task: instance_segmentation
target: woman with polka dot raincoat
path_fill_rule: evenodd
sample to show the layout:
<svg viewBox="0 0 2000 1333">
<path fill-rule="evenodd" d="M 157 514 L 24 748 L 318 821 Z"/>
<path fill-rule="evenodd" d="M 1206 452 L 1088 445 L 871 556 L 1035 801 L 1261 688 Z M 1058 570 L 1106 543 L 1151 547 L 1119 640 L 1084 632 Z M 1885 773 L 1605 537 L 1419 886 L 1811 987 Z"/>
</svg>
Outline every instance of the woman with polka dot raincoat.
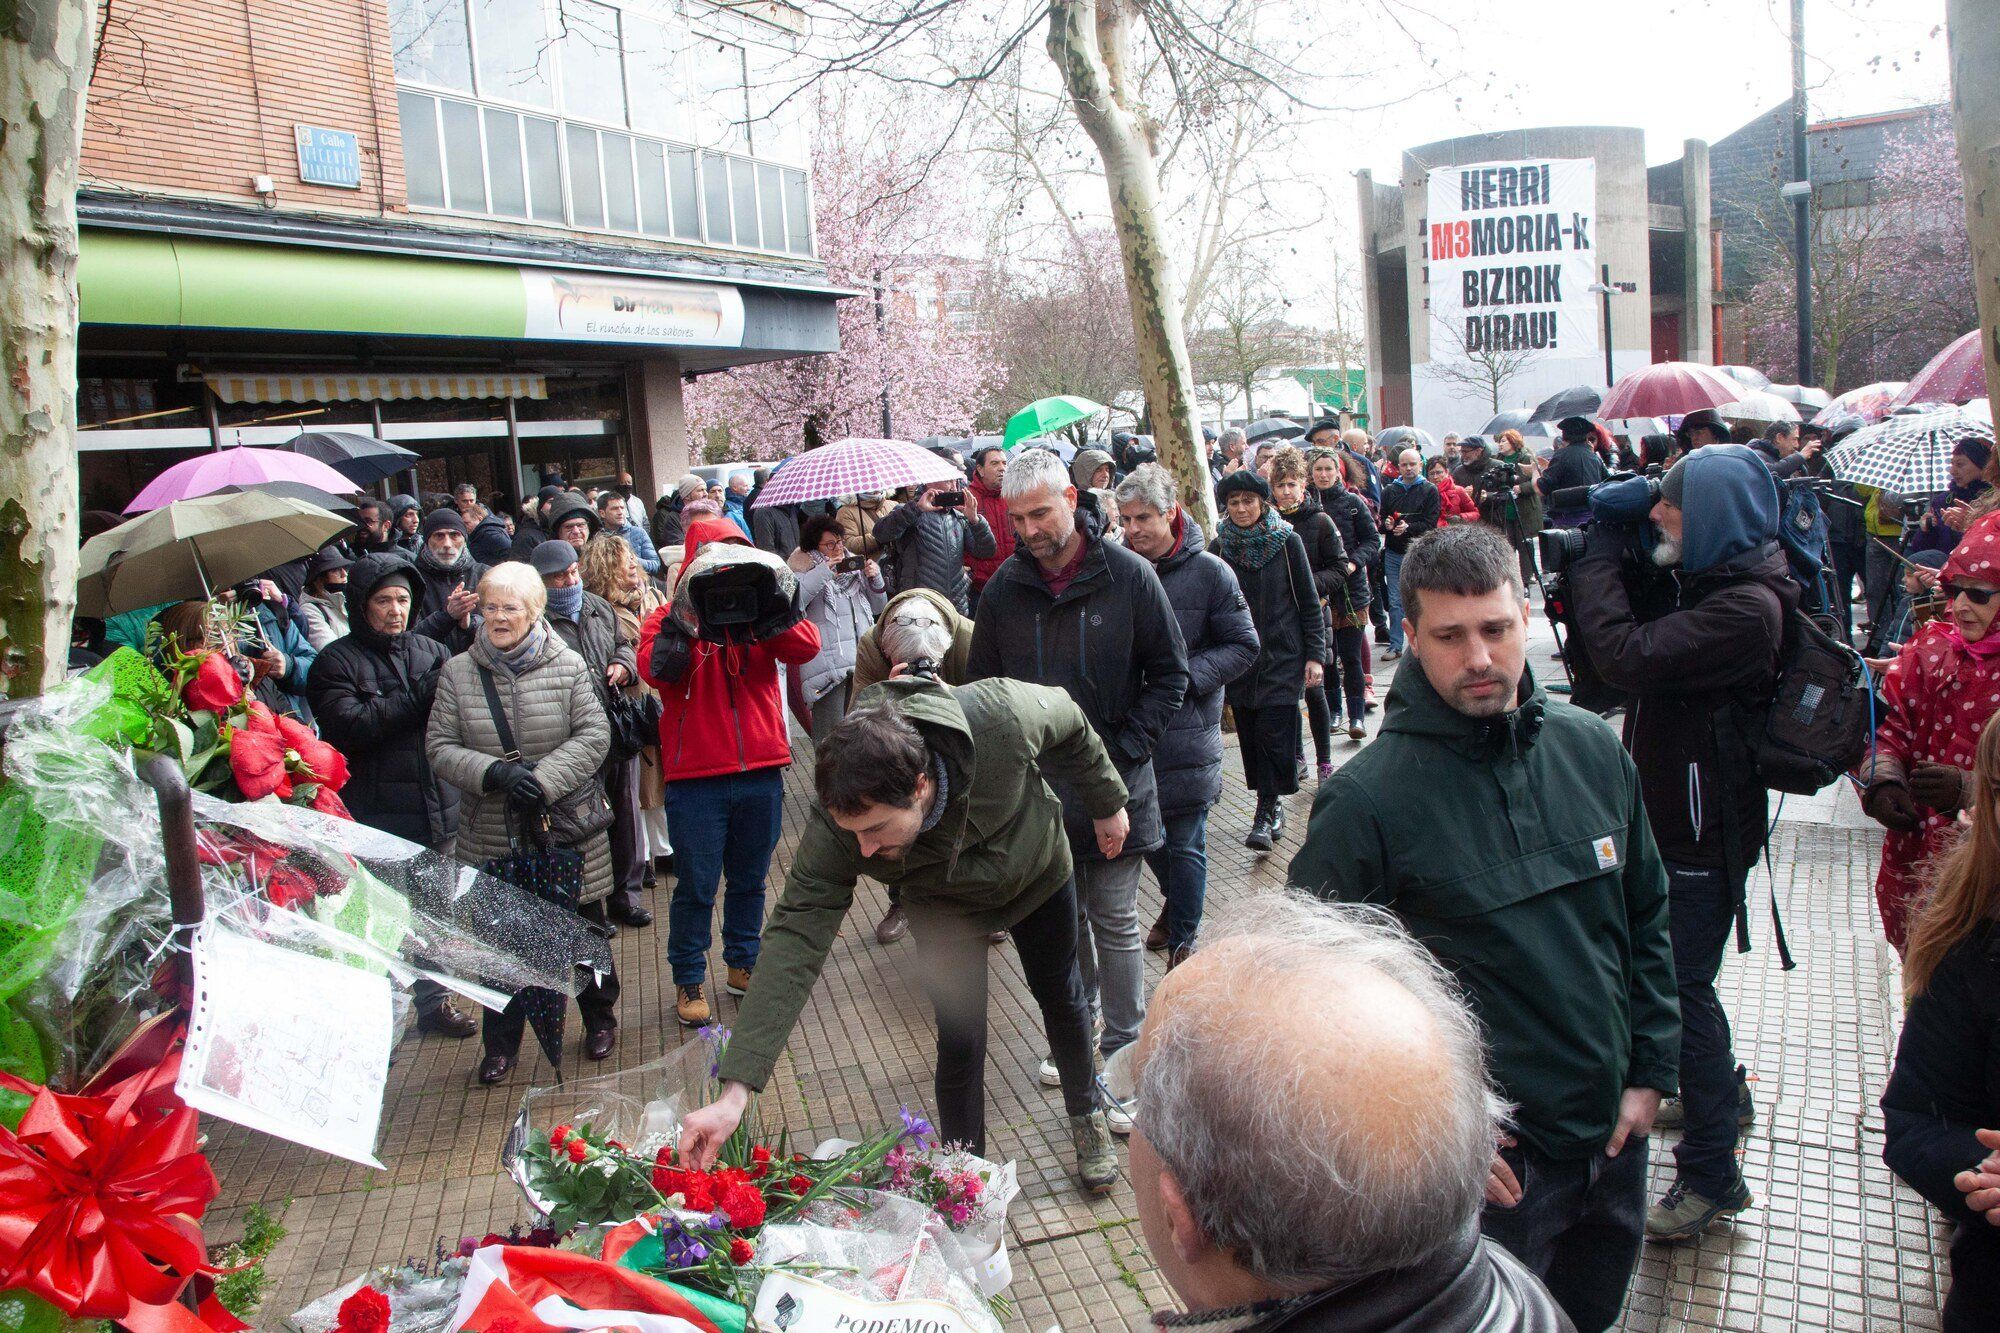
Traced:
<svg viewBox="0 0 2000 1333">
<path fill-rule="evenodd" d="M 1967 531 L 1944 566 L 1939 584 L 1948 597 L 1948 613 L 1922 627 L 1905 645 L 1881 681 L 1884 708 L 1870 756 L 1856 772 L 1864 788 L 1863 809 L 1887 829 L 1876 884 L 1876 895 L 1886 936 L 1899 952 L 1905 947 L 1908 922 L 1927 887 L 1927 864 L 1957 840 L 1956 814 L 1970 802 L 1974 756 L 1982 729 L 2000 709 L 2000 513 L 1984 518 Z"/>
</svg>

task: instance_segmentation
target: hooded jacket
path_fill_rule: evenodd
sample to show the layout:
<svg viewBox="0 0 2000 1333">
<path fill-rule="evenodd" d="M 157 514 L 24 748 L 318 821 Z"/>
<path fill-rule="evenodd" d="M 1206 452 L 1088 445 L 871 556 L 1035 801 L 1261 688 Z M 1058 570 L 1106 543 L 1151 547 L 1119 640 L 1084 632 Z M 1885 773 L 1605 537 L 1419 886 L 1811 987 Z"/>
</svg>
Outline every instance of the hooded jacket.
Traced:
<svg viewBox="0 0 2000 1333">
<path fill-rule="evenodd" d="M 1471 1224 L 1448 1245 L 1409 1268 L 1374 1274 L 1327 1290 L 1207 1315 L 1155 1315 L 1154 1326 L 1160 1329 L 1225 1330 L 1229 1333 L 1574 1333 L 1574 1326 L 1539 1279 L 1497 1243 L 1482 1238 L 1476 1224 Z"/>
<path fill-rule="evenodd" d="M 511 560 L 515 539 L 507 531 L 505 519 L 497 513 L 488 513 L 472 530 L 468 537 L 467 547 L 475 560 L 488 567 Z"/>
<path fill-rule="evenodd" d="M 1540 1152 L 1559 1159 L 1580 1159 L 1601 1152 L 1615 1125 L 1624 1087 L 1676 1091 L 1681 1026 L 1668 928 L 1666 875 L 1653 839 L 1633 762 L 1601 718 L 1548 698 L 1525 670 L 1514 711 L 1492 718 L 1467 717 L 1438 696 L 1420 664 L 1394 677 L 1379 738 L 1320 785 L 1302 849 L 1290 864 L 1289 882 L 1323 897 L 1379 905 L 1392 911 L 1465 985 L 1488 1038 L 1492 1072 L 1504 1097 L 1518 1104 L 1516 1131 Z"/>
<path fill-rule="evenodd" d="M 1258 656 L 1259 642 L 1248 605 L 1228 564 L 1207 550 L 1202 529 L 1177 508 L 1174 521 L 1178 544 L 1154 566 L 1178 623 L 1186 650 L 1189 679 L 1186 695 L 1155 750 L 1153 764 L 1162 816 L 1213 806 L 1221 793 L 1223 748 L 1220 728 L 1224 687 L 1251 669 Z"/>
<path fill-rule="evenodd" d="M 365 556 L 351 567 L 345 598 L 352 630 L 321 650 L 310 671 L 306 688 L 322 738 L 349 758 L 350 778 L 340 795 L 357 821 L 436 850 L 449 843 L 457 829 L 458 792 L 435 775 L 425 753 L 425 735 L 440 674 L 451 653 L 441 642 L 408 630 L 390 637 L 368 627 L 367 600 L 394 574 L 416 583 L 415 569 L 406 555 L 395 553 Z"/>
<path fill-rule="evenodd" d="M 942 612 L 945 624 L 952 628 L 953 644 L 939 664 L 938 677 L 947 684 L 962 684 L 968 679 L 967 668 L 973 632 L 973 619 L 959 613 L 944 596 L 930 589 L 918 588 L 891 597 L 873 625 L 857 640 L 853 683 L 850 692 L 850 701 L 862 690 L 887 678 L 892 666 L 880 644 L 880 627 L 889 621 L 901 604 L 911 599 L 926 599 Z"/>
<path fill-rule="evenodd" d="M 1064 688 L 1097 730 L 1131 795 L 1127 808 L 1131 825 L 1123 853 L 1149 852 L 1163 843 L 1152 756 L 1185 697 L 1189 678 L 1185 648 L 1173 609 L 1150 562 L 1121 546 L 1088 538 L 1081 569 L 1059 596 L 1052 594 L 1031 553 L 1023 546 L 994 574 L 982 596 L 967 667 L 970 678 L 1005 677 Z M 1102 860 L 1082 793 L 1061 785 L 1067 834 L 1079 859 Z"/>
<path fill-rule="evenodd" d="M 546 528 L 551 538 L 558 536 L 563 523 L 572 518 L 580 516 L 587 520 L 589 534 L 593 536 L 602 531 L 602 521 L 595 509 L 581 494 L 573 491 L 564 491 L 553 499 L 550 505 Z"/>
<path fill-rule="evenodd" d="M 812 802 L 778 902 L 765 926 L 756 983 L 741 1005 L 717 1075 L 762 1090 L 818 978 L 863 874 L 897 888 L 916 939 L 962 937 L 1011 927 L 1048 901 L 1071 878 L 1071 851 L 1061 833 L 1064 815 L 1049 780 L 1074 790 L 1092 817 L 1110 817 L 1127 803 L 1127 790 L 1092 726 L 1064 691 L 1010 680 L 982 680 L 952 689 L 924 680 L 900 679 L 879 684 L 856 701 L 863 705 L 893 698 L 946 766 L 947 799 L 942 817 L 897 860 L 862 856 L 857 839 Z"/>
<path fill-rule="evenodd" d="M 405 533 L 401 527 L 401 520 L 404 514 L 420 510 L 421 506 L 416 497 L 401 492 L 391 496 L 388 502 L 391 513 L 390 542 L 403 550 L 414 552 L 422 543 L 417 533 Z"/>
<path fill-rule="evenodd" d="M 1802 596 L 1775 538 L 1779 512 L 1775 484 L 1757 455 L 1741 445 L 1717 445 L 1695 450 L 1685 462 L 1683 551 L 1677 609 L 1641 624 L 1619 570 L 1625 543 L 1615 527 L 1592 524 L 1585 557 L 1571 570 L 1579 638 L 1592 663 L 1609 684 L 1634 696 L 1624 722 L 1625 740 L 1640 774 L 1655 836 L 1667 861 L 1730 871 L 1738 888 L 1766 842 L 1767 800 L 1746 743 L 1748 709 L 1767 700 L 1776 680 L 1785 618 Z"/>
<path fill-rule="evenodd" d="M 1117 465 L 1110 453 L 1096 448 L 1085 448 L 1076 452 L 1070 464 L 1071 481 L 1079 493 L 1092 489 L 1091 479 L 1099 468 L 1109 466 L 1113 467 L 1115 483 Z"/>
<path fill-rule="evenodd" d="M 995 546 L 993 553 L 987 556 L 968 555 L 966 561 L 971 587 L 976 590 L 982 589 L 1002 563 L 1013 554 L 1016 540 L 1004 498 L 998 490 L 987 490 L 975 475 L 968 483 L 967 492 L 993 534 Z"/>
<path fill-rule="evenodd" d="M 659 692 L 662 707 L 660 752 L 661 776 L 668 782 L 731 774 L 788 765 L 792 758 L 777 665 L 803 666 L 817 655 L 821 646 L 817 626 L 805 618 L 773 637 L 754 644 L 722 644 L 692 638 L 673 621 L 671 601 L 649 615 L 641 629 L 637 657 L 640 677 Z M 749 545 L 732 522 L 701 517 L 689 525 L 681 568 L 686 571 L 701 546 L 713 541 L 732 541 Z"/>
</svg>

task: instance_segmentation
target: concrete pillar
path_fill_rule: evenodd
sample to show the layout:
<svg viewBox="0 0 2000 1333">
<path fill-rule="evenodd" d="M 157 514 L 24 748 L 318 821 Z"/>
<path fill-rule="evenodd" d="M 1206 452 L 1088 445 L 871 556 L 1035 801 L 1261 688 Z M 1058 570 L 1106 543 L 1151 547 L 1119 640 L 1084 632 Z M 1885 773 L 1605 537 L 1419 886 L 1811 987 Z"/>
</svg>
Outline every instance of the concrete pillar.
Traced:
<svg viewBox="0 0 2000 1333">
<path fill-rule="evenodd" d="M 691 461 L 679 361 L 663 355 L 630 366 L 627 376 L 628 423 L 635 490 L 649 507 L 690 468 Z"/>
<path fill-rule="evenodd" d="M 1371 429 L 1379 430 L 1384 419 L 1381 302 L 1377 256 L 1378 242 L 1372 172 L 1362 168 L 1356 174 L 1362 283 L 1364 299 L 1365 396 Z"/>
<path fill-rule="evenodd" d="M 1713 312 L 1714 298 L 1709 159 L 1709 145 L 1699 138 L 1685 141 L 1681 169 L 1683 228 L 1682 236 L 1684 281 L 1682 314 L 1680 322 L 1679 355 L 1681 360 L 1714 365 L 1716 359 Z"/>
</svg>

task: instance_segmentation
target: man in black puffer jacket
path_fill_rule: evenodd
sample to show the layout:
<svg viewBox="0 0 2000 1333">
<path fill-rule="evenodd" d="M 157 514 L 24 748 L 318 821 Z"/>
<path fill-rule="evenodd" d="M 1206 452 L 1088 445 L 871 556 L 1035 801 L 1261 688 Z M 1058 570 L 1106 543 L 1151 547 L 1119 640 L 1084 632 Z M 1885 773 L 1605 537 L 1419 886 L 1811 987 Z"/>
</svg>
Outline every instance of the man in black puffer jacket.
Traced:
<svg viewBox="0 0 2000 1333">
<path fill-rule="evenodd" d="M 894 574 L 891 596 L 918 587 L 930 588 L 950 598 L 959 614 L 969 614 L 969 575 L 966 558 L 989 558 L 996 552 L 996 538 L 976 504 L 966 505 L 963 481 L 928 484 L 912 499 L 879 519 L 873 537 L 892 554 L 881 563 Z M 957 496 L 956 504 L 940 504 L 939 497 Z"/>
<path fill-rule="evenodd" d="M 1161 739 L 1152 759 L 1166 844 L 1146 857 L 1164 896 L 1163 908 L 1145 939 L 1149 950 L 1167 950 L 1169 971 L 1188 954 L 1200 923 L 1206 884 L 1206 830 L 1208 811 L 1221 795 L 1223 687 L 1253 666 L 1260 646 L 1246 601 L 1228 564 L 1208 552 L 1202 531 L 1179 507 L 1173 475 L 1156 463 L 1142 463 L 1116 486 L 1116 495 L 1127 548 L 1152 562 L 1177 619 L 1187 652 L 1189 683 L 1185 699 Z"/>
<path fill-rule="evenodd" d="M 411 558 L 399 551 L 365 556 L 351 567 L 345 593 L 351 632 L 321 648 L 310 670 L 306 688 L 322 738 L 349 759 L 350 777 L 339 795 L 357 821 L 434 850 L 448 848 L 457 826 L 458 795 L 432 772 L 425 753 L 425 735 L 440 671 L 452 653 L 437 640 L 411 631 L 419 577 Z M 436 983 L 419 981 L 415 990 L 419 1028 L 461 1039 L 476 1030 L 474 1021 L 453 1009 Z"/>
<path fill-rule="evenodd" d="M 1009 464 L 1001 489 L 1019 540 L 1014 554 L 995 571 L 983 590 L 967 664 L 968 679 L 1003 677 L 1064 688 L 1083 711 L 1128 786 L 1129 834 L 1107 857 L 1080 792 L 1056 783 L 1074 856 L 1079 905 L 1090 927 L 1079 939 L 1079 957 L 1087 990 L 1100 995 L 1105 1022 L 1100 1048 L 1107 1057 L 1135 1039 L 1144 1013 L 1145 978 L 1136 898 L 1143 854 L 1164 845 L 1152 757 L 1186 694 L 1189 679 L 1186 652 L 1174 611 L 1149 561 L 1121 546 L 1088 535 L 1077 521 L 1077 491 L 1060 459 L 1045 450 L 1025 450 Z M 1129 1129 L 1130 1119 L 1110 1108 L 1113 1131 Z M 1055 1069 L 1051 1064 L 1042 1075 L 1051 1087 Z"/>
</svg>

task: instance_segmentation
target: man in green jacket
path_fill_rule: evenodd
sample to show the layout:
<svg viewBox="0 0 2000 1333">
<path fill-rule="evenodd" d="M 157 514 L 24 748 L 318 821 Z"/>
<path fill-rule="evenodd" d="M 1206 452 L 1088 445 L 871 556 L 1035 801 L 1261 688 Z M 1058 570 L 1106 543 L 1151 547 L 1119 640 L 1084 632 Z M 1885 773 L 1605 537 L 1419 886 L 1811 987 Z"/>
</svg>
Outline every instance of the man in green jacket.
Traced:
<svg viewBox="0 0 2000 1333">
<path fill-rule="evenodd" d="M 983 1155 L 988 932 L 1010 932 L 1055 1055 L 1082 1183 L 1092 1194 L 1110 1191 L 1118 1166 L 1104 1115 L 1094 1104 L 1096 1071 L 1089 1012 L 1077 966 L 1077 912 L 1061 807 L 1043 772 L 1082 793 L 1103 855 L 1116 858 L 1128 833 L 1126 786 L 1084 714 L 1063 690 L 996 678 L 949 688 L 932 679 L 889 679 L 864 692 L 819 752 L 814 773 L 819 801 L 798 844 L 778 905 L 764 929 L 759 968 L 717 1070 L 724 1093 L 685 1119 L 681 1151 L 705 1170 L 740 1121 L 751 1092 L 764 1088 L 811 991 L 864 873 L 897 890 L 919 953 L 918 971 L 934 1005 L 938 1029 L 935 1103 L 942 1137 Z"/>
<path fill-rule="evenodd" d="M 1459 977 L 1483 1023 L 1502 1096 L 1519 1107 L 1492 1163 L 1481 1229 L 1542 1277 L 1581 1333 L 1595 1333 L 1615 1323 L 1641 1246 L 1646 1205 L 1646 1140 L 1662 1095 L 1676 1091 L 1680 1026 L 1668 929 L 1667 880 L 1643 807 L 1635 768 L 1615 732 L 1593 714 L 1547 698 L 1526 669 L 1526 609 L 1516 553 L 1493 527 L 1468 525 L 1437 531 L 1413 545 L 1400 570 L 1407 635 L 1419 667 L 1396 675 L 1379 740 L 1320 787 L 1303 848 L 1290 866 L 1290 881 L 1324 897 L 1381 905 L 1395 914 Z"/>
</svg>

